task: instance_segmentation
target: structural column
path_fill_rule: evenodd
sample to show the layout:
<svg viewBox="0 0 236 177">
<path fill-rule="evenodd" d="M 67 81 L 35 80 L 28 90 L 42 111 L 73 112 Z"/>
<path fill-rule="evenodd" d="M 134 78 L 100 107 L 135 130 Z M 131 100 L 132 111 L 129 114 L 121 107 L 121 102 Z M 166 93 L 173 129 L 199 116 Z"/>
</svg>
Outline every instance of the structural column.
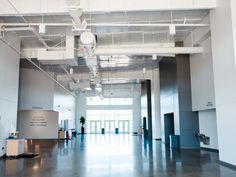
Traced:
<svg viewBox="0 0 236 177">
<path fill-rule="evenodd" d="M 215 87 L 216 110 L 217 122 L 218 136 L 219 146 L 220 160 L 224 162 L 236 165 L 236 157 L 235 153 L 236 145 L 236 141 L 232 139 L 236 132 L 235 126 L 236 124 L 236 116 L 235 112 L 236 104 L 236 33 L 236 21 L 235 17 L 236 4 L 235 0 L 217 0 L 217 8 L 210 12 L 211 20 L 212 49 L 213 59 L 213 67 Z"/>
</svg>

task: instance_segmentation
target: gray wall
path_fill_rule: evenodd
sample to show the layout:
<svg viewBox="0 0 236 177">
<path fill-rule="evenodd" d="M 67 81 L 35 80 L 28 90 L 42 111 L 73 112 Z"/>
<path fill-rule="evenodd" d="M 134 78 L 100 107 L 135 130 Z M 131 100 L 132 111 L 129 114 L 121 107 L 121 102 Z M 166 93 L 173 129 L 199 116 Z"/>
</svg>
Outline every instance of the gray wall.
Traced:
<svg viewBox="0 0 236 177">
<path fill-rule="evenodd" d="M 21 67 L 20 72 L 20 77 L 19 98 L 19 109 L 33 109 L 37 108 L 47 110 L 53 110 L 54 83 L 41 72 L 37 70 L 33 69 L 22 69 Z"/>
<path fill-rule="evenodd" d="M 164 60 L 163 58 L 159 65 L 160 69 L 160 102 L 161 112 L 162 132 L 162 137 L 163 141 L 165 139 L 164 126 L 164 114 L 173 113 L 174 113 L 174 117 L 175 121 L 174 120 L 175 126 L 175 134 L 179 135 L 180 134 L 179 121 L 179 113 L 178 94 L 177 84 L 176 67 L 176 63 L 175 59 L 170 58 L 165 58 Z"/>
<path fill-rule="evenodd" d="M 18 95 L 19 72 L 19 64 L 20 56 L 15 52 L 3 43 L 0 40 L 0 139 L 3 139 L 8 137 L 10 132 L 16 130 L 17 113 Z M 14 35 L 5 35 L 5 38 L 13 45 L 18 49 L 20 49 L 20 40 Z"/>
<path fill-rule="evenodd" d="M 197 112 L 192 112 L 191 93 L 190 75 L 190 71 L 189 56 L 187 55 L 177 55 L 176 58 L 166 58 L 161 60 L 159 65 L 160 67 L 160 89 L 161 109 L 162 125 L 162 129 L 163 141 L 164 139 L 164 115 L 170 113 L 174 113 L 174 121 L 175 125 L 174 126 L 176 135 L 180 135 L 180 145 L 182 148 L 189 147 L 199 147 L 199 143 L 195 136 L 199 131 L 199 127 L 198 116 Z"/>
<path fill-rule="evenodd" d="M 195 136 L 199 131 L 199 127 L 198 112 L 193 112 L 192 110 L 191 89 L 190 68 L 190 59 L 189 55 L 176 55 L 177 77 L 178 96 L 179 102 L 179 111 L 180 129 L 180 133 L 181 137 L 180 138 L 180 142 L 182 147 L 199 147 L 199 143 L 196 138 Z"/>
<path fill-rule="evenodd" d="M 69 120 L 69 129 L 75 128 L 75 109 L 76 99 L 70 94 L 56 84 L 45 75 L 37 70 L 31 69 L 26 69 L 20 68 L 20 80 L 19 103 L 19 110 L 37 109 L 44 110 L 54 110 L 59 112 L 59 124 L 63 120 Z"/>
<path fill-rule="evenodd" d="M 53 111 L 37 110 L 23 110 L 18 112 L 18 116 L 17 127 L 19 131 L 19 136 L 20 138 L 31 139 L 57 139 L 58 137 L 58 112 Z"/>
</svg>

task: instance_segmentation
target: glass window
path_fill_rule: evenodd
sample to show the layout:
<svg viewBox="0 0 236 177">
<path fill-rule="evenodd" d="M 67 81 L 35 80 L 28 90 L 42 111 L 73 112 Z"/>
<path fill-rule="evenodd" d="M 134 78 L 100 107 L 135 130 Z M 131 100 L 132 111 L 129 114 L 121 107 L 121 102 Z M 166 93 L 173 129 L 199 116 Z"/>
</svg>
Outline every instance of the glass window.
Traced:
<svg viewBox="0 0 236 177">
<path fill-rule="evenodd" d="M 94 97 L 87 97 L 87 105 L 132 105 L 133 103 L 133 99 L 131 98 L 110 98 Z"/>
<path fill-rule="evenodd" d="M 121 125 L 118 124 L 120 124 L 125 125 L 127 130 L 130 130 L 125 132 L 127 132 L 128 133 L 131 129 L 132 131 L 133 119 L 133 110 L 129 109 L 125 110 L 121 110 L 117 109 L 119 110 L 87 110 L 86 116 L 87 120 L 87 129 L 89 134 L 91 129 L 92 132 L 91 122 L 97 121 L 101 122 L 101 126 L 103 127 L 105 126 L 105 122 L 111 121 L 113 121 L 111 122 L 115 124 L 111 126 L 119 127 L 119 129 Z M 128 124 L 124 124 L 121 122 L 128 122 Z M 128 128 L 127 126 L 128 125 Z M 113 128 L 114 130 L 114 127 Z"/>
</svg>

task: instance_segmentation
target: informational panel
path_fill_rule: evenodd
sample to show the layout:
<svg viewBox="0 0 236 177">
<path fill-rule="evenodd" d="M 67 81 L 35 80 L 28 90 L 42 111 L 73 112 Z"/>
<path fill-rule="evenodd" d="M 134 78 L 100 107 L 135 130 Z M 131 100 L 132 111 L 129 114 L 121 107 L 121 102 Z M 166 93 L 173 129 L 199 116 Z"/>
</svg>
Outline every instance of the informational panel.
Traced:
<svg viewBox="0 0 236 177">
<path fill-rule="evenodd" d="M 58 137 L 58 112 L 53 111 L 41 110 L 23 110 L 18 112 L 17 129 L 19 133 L 20 138 L 29 139 L 57 139 Z"/>
</svg>

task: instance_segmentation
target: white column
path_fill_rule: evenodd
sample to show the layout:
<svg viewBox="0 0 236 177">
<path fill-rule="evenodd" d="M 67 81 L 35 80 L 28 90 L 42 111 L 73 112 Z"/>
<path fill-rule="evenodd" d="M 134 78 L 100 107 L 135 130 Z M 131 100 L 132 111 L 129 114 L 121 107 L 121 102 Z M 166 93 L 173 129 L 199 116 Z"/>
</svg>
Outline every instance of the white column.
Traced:
<svg viewBox="0 0 236 177">
<path fill-rule="evenodd" d="M 232 15 L 231 19 L 232 17 L 232 21 L 233 35 L 234 45 L 235 57 L 236 55 L 236 1 L 235 0 L 231 0 L 231 17 Z M 236 63 L 236 56 L 235 58 L 235 65 Z"/>
<path fill-rule="evenodd" d="M 231 164 L 236 165 L 236 156 L 235 152 L 236 146 L 236 141 L 234 140 L 234 136 L 236 133 L 236 116 L 235 112 L 236 104 L 236 74 L 235 59 L 236 53 L 234 43 L 235 45 L 235 18 L 235 13 L 233 11 L 236 7 L 231 4 L 235 4 L 234 0 L 217 0 L 217 9 L 210 11 L 211 21 L 212 47 L 213 61 L 213 67 L 215 87 L 216 109 L 217 118 L 218 136 L 219 146 L 220 160 Z"/>
<path fill-rule="evenodd" d="M 161 137 L 161 122 L 160 105 L 160 84 L 159 69 L 154 69 L 152 75 L 151 85 L 152 101 L 152 118 L 153 134 L 153 138 L 156 139 L 160 139 Z"/>
</svg>

